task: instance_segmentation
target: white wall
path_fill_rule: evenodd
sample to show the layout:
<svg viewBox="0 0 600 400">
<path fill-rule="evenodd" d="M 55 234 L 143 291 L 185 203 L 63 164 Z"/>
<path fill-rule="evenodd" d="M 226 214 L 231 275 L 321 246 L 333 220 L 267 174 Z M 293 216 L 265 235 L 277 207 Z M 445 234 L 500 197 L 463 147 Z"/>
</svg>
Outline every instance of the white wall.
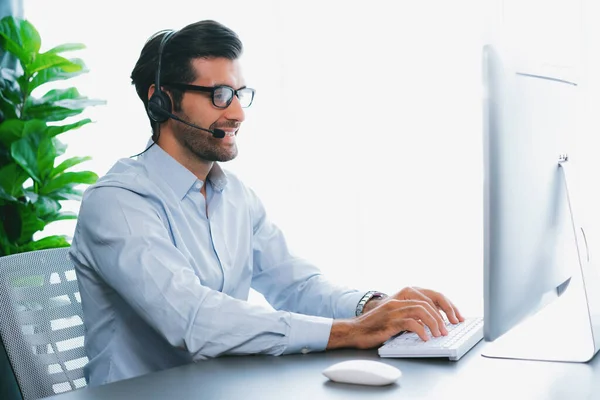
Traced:
<svg viewBox="0 0 600 400">
<path fill-rule="evenodd" d="M 263 1 L 191 2 L 182 0 L 133 2 L 123 1 L 25 0 L 25 16 L 40 30 L 44 50 L 64 42 L 84 42 L 88 48 L 79 53 L 92 72 L 71 82 L 85 95 L 108 100 L 108 105 L 85 112 L 97 123 L 62 136 L 69 146 L 67 155 L 92 155 L 94 160 L 82 165 L 103 175 L 116 160 L 142 151 L 150 133 L 149 123 L 128 77 L 146 40 L 153 33 L 164 28 L 180 28 L 199 19 L 213 18 L 236 30 L 245 44 L 244 69 L 247 83 L 257 89 L 257 96 L 239 136 L 240 157 L 227 165 L 260 194 L 272 219 L 283 229 L 296 253 L 317 263 L 332 279 L 360 288 L 393 292 L 409 284 L 443 290 L 466 314 L 482 314 L 482 191 L 480 46 L 481 42 L 480 0 L 369 1 Z M 73 233 L 73 221 L 51 225 L 45 233 Z"/>
</svg>

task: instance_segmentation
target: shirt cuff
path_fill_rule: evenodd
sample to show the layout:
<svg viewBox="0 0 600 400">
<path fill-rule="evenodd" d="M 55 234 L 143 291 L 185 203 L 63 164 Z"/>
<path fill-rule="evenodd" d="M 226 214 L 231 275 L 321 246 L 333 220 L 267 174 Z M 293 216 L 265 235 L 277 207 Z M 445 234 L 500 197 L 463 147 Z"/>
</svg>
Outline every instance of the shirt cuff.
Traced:
<svg viewBox="0 0 600 400">
<path fill-rule="evenodd" d="M 287 348 L 285 349 L 284 354 L 301 353 L 305 354 L 310 352 L 323 351 L 326 349 L 331 331 L 333 319 L 315 316 L 304 315 L 293 313 L 289 313 L 291 314 Z"/>
<path fill-rule="evenodd" d="M 345 294 L 339 298 L 337 305 L 335 313 L 335 319 L 345 319 L 354 318 L 356 315 L 356 309 L 359 302 L 367 291 L 358 291 Z"/>
</svg>

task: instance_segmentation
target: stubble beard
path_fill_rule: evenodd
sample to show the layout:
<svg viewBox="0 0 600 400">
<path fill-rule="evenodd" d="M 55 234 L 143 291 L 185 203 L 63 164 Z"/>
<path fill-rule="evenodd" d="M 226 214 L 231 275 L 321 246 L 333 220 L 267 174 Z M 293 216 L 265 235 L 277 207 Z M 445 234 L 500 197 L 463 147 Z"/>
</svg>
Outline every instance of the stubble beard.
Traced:
<svg viewBox="0 0 600 400">
<path fill-rule="evenodd" d="M 225 162 L 233 160 L 238 154 L 237 144 L 223 145 L 221 139 L 215 138 L 209 133 L 183 124 L 177 124 L 174 131 L 176 140 L 184 147 L 197 157 L 203 161 L 220 162 Z M 211 126 L 211 130 L 214 128 Z"/>
</svg>

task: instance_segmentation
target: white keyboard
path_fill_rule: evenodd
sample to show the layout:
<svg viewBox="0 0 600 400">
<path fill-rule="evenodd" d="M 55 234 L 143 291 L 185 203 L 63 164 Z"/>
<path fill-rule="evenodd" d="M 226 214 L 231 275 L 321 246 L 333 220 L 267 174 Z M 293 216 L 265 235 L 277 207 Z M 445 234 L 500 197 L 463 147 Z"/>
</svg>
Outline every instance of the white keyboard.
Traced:
<svg viewBox="0 0 600 400">
<path fill-rule="evenodd" d="M 426 331 L 430 338 L 428 341 L 423 341 L 415 332 L 405 332 L 386 341 L 378 350 L 380 357 L 410 358 L 437 357 L 449 358 L 450 360 L 457 361 L 483 338 L 483 318 L 479 317 L 473 318 L 465 318 L 464 322 L 454 325 L 446 321 L 446 327 L 449 335 L 437 337 L 433 337 L 426 326 Z"/>
</svg>

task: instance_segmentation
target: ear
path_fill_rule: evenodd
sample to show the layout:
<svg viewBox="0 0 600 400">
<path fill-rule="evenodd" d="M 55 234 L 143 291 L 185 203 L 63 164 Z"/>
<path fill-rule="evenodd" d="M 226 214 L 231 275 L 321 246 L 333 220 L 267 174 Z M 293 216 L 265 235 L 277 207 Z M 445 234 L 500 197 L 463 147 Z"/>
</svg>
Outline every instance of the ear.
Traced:
<svg viewBox="0 0 600 400">
<path fill-rule="evenodd" d="M 155 84 L 153 84 L 149 86 L 148 91 L 148 101 L 151 98 L 155 90 Z"/>
</svg>

